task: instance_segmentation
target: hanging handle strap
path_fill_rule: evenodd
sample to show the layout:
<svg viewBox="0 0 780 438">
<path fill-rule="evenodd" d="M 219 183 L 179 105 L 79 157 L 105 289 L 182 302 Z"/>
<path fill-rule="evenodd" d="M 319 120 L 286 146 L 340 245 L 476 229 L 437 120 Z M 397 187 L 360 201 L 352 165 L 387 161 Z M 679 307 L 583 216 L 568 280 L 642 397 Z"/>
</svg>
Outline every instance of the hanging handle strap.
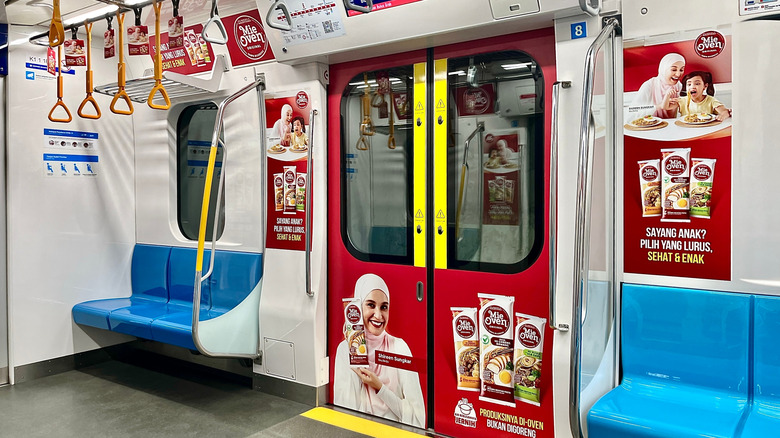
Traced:
<svg viewBox="0 0 780 438">
<path fill-rule="evenodd" d="M 210 18 L 203 27 L 202 34 L 203 39 L 209 43 L 223 45 L 227 43 L 228 37 L 224 26 L 218 14 L 217 4 L 217 0 L 212 0 L 212 5 Z M 208 29 L 213 25 L 215 25 L 220 34 L 219 37 L 209 37 L 207 34 Z"/>
<path fill-rule="evenodd" d="M 91 32 L 93 24 L 85 20 L 85 27 L 87 35 L 87 54 L 86 89 L 86 96 L 80 105 L 77 112 L 80 117 L 88 119 L 99 119 L 101 116 L 101 112 L 97 103 L 92 94 L 93 92 L 93 73 L 91 67 L 91 47 L 92 41 Z M 88 103 L 92 105 L 96 114 L 85 114 L 84 109 Z"/>
<path fill-rule="evenodd" d="M 118 46 L 119 50 L 118 57 L 118 90 L 111 101 L 110 109 L 113 113 L 123 115 L 132 115 L 134 110 L 131 100 L 125 90 L 126 80 L 126 75 L 124 59 L 123 26 L 125 14 L 117 11 L 118 35 Z M 123 100 L 127 105 L 127 109 L 117 109 L 116 105 L 119 100 Z"/>
<path fill-rule="evenodd" d="M 58 48 L 57 69 L 58 67 L 57 90 L 57 96 L 58 100 L 52 108 L 48 115 L 48 119 L 53 122 L 69 123 L 72 119 L 72 116 L 68 108 L 63 101 L 63 84 L 61 60 L 62 56 L 62 48 L 61 44 Z M 54 117 L 54 112 L 59 107 L 63 108 L 68 118 L 60 118 Z"/>
<path fill-rule="evenodd" d="M 162 62 L 161 55 L 160 32 L 160 14 L 162 3 L 155 0 L 153 4 L 155 15 L 155 45 L 156 49 L 155 58 L 155 70 L 154 74 L 155 84 L 149 94 L 147 101 L 148 106 L 154 109 L 166 110 L 170 108 L 171 102 L 167 93 L 162 83 Z M 157 93 L 159 93 L 165 101 L 165 105 L 156 104 L 152 101 Z"/>
<path fill-rule="evenodd" d="M 271 27 L 283 31 L 288 31 L 292 30 L 292 23 L 291 16 L 287 7 L 285 3 L 281 0 L 276 0 L 270 8 L 267 14 L 266 19 L 266 23 Z M 280 23 L 274 15 L 275 10 L 280 10 L 285 18 L 285 23 Z"/>
<path fill-rule="evenodd" d="M 49 47 L 55 47 L 61 45 L 65 39 L 64 29 L 60 9 L 60 0 L 52 0 L 53 11 L 52 18 L 49 30 Z"/>
</svg>

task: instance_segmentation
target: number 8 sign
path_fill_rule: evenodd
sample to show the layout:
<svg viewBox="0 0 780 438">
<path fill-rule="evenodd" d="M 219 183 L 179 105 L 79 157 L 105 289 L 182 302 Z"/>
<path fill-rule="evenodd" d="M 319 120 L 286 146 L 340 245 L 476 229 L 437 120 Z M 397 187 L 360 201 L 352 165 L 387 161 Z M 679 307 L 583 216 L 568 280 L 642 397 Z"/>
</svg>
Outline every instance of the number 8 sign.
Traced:
<svg viewBox="0 0 780 438">
<path fill-rule="evenodd" d="M 571 39 L 576 39 L 583 38 L 587 37 L 587 33 L 586 22 L 577 22 L 571 24 Z"/>
</svg>

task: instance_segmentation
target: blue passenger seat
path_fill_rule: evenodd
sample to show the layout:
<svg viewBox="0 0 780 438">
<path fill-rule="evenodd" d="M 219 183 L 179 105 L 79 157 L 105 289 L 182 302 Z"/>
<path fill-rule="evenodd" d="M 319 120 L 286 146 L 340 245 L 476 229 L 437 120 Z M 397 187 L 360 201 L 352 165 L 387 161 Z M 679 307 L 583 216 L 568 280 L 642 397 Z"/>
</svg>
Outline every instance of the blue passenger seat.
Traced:
<svg viewBox="0 0 780 438">
<path fill-rule="evenodd" d="M 113 298 L 89 301 L 73 307 L 73 318 L 76 323 L 113 331 L 196 350 L 192 335 L 192 319 L 196 253 L 196 249 L 137 244 L 134 250 L 131 268 L 132 294 L 127 298 Z M 261 254 L 227 251 L 216 251 L 214 270 L 209 279 L 202 283 L 199 318 L 204 321 L 225 315 L 243 301 L 258 286 L 262 273 Z M 211 252 L 205 251 L 202 270 L 205 276 L 209 266 Z"/>
<path fill-rule="evenodd" d="M 751 295 L 626 284 L 623 287 L 621 341 L 622 380 L 620 385 L 601 398 L 589 412 L 587 422 L 589 438 L 710 437 L 734 438 L 749 402 L 749 360 Z"/>
<path fill-rule="evenodd" d="M 753 389 L 753 403 L 740 437 L 745 438 L 764 438 L 780 435 L 780 346 L 777 341 L 780 333 L 780 297 L 755 296 L 755 301 L 753 357 L 754 382 Z"/>
</svg>

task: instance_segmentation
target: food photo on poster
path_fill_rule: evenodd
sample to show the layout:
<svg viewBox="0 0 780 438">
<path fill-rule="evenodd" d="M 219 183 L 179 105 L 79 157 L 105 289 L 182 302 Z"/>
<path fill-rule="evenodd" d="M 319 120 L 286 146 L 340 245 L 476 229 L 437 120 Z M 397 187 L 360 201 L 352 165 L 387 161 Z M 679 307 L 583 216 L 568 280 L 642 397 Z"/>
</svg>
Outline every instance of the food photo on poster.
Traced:
<svg viewBox="0 0 780 438">
<path fill-rule="evenodd" d="M 372 273 L 368 273 L 359 277 L 355 284 L 353 297 L 344 298 L 344 338 L 337 347 L 334 363 L 333 394 L 334 403 L 340 406 L 421 428 L 426 426 L 426 411 L 420 379 L 417 370 L 420 362 L 413 357 L 410 347 L 401 337 L 391 335 L 388 330 L 391 314 L 399 320 L 397 327 L 401 327 L 403 319 L 403 309 L 391 310 L 391 291 L 382 277 Z"/>
<path fill-rule="evenodd" d="M 518 225 L 520 202 L 518 195 L 520 191 L 520 178 L 519 163 L 523 161 L 521 155 L 523 151 L 522 146 L 519 142 L 519 136 L 516 131 L 500 130 L 486 133 L 484 138 L 483 147 L 483 223 L 491 225 Z"/>
<path fill-rule="evenodd" d="M 702 31 L 695 39 L 657 45 L 625 47 L 624 145 L 624 233 L 625 271 L 631 273 L 725 280 L 731 277 L 731 128 L 732 120 L 730 35 L 725 35 L 720 31 Z"/>
</svg>

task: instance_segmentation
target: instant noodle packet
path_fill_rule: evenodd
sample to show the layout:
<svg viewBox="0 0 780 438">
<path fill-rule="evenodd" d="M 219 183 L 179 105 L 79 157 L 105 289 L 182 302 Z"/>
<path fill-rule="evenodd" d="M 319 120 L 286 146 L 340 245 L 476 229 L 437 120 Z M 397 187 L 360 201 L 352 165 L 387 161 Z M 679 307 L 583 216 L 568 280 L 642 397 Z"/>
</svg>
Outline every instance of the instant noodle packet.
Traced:
<svg viewBox="0 0 780 438">
<path fill-rule="evenodd" d="M 514 369 L 513 356 L 513 309 L 514 297 L 482 293 L 477 295 L 480 299 L 479 322 L 480 350 L 480 371 L 482 380 L 479 399 L 485 401 L 513 407 L 515 406 L 512 378 Z"/>
<path fill-rule="evenodd" d="M 662 212 L 661 197 L 661 184 L 660 163 L 660 159 L 639 161 L 639 173 L 643 213 L 642 217 L 652 217 L 661 216 Z"/>
<path fill-rule="evenodd" d="M 711 219 L 711 200 L 714 175 L 714 170 L 716 159 L 691 158 L 691 165 L 690 198 L 690 213 L 691 217 Z"/>
<path fill-rule="evenodd" d="M 306 195 L 307 173 L 297 173 L 296 186 L 297 186 L 296 199 L 296 207 L 297 211 L 305 211 L 305 206 L 306 202 L 305 199 Z"/>
<path fill-rule="evenodd" d="M 540 390 L 542 363 L 543 338 L 546 319 L 515 312 L 516 324 L 514 346 L 514 399 L 540 406 Z"/>
<path fill-rule="evenodd" d="M 297 211 L 296 190 L 297 192 L 296 184 L 297 176 L 296 166 L 283 166 L 284 190 L 284 214 L 293 214 Z"/>
<path fill-rule="evenodd" d="M 284 211 L 284 173 L 274 173 L 273 176 L 274 189 L 275 207 L 275 211 Z"/>
<path fill-rule="evenodd" d="M 362 302 L 359 298 L 343 298 L 345 322 L 344 333 L 348 348 L 350 366 L 357 367 L 369 367 L 365 330 L 363 323 Z"/>
<path fill-rule="evenodd" d="M 453 332 L 455 347 L 455 356 L 457 372 L 457 389 L 469 391 L 479 391 L 480 381 L 480 358 L 479 338 L 476 321 L 477 321 L 477 308 L 459 307 L 452 307 L 453 327 Z"/>
<path fill-rule="evenodd" d="M 690 174 L 689 160 L 691 148 L 677 148 L 675 149 L 662 149 L 662 167 L 661 171 L 662 179 L 662 222 L 690 222 L 690 207 L 689 196 Z"/>
</svg>

